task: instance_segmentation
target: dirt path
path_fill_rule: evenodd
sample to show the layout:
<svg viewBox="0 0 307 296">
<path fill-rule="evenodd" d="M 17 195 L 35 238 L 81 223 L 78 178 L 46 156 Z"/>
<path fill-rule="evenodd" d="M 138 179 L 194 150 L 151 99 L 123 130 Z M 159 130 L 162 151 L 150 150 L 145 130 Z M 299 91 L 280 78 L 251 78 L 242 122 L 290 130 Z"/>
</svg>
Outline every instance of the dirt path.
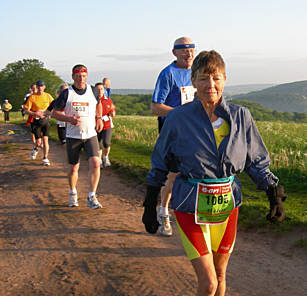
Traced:
<svg viewBox="0 0 307 296">
<path fill-rule="evenodd" d="M 80 208 L 67 208 L 68 186 L 64 168 L 64 152 L 57 143 L 52 142 L 50 155 L 51 167 L 41 166 L 42 151 L 34 162 L 30 160 L 31 144 L 29 135 L 20 127 L 13 125 L 0 125 L 0 292 L 0 296 L 33 295 L 105 295 L 127 295 L 131 296 L 158 295 L 190 296 L 196 294 L 196 278 L 190 264 L 185 255 L 176 230 L 173 237 L 168 238 L 146 234 L 140 220 L 142 213 L 141 201 L 144 195 L 144 188 L 125 183 L 110 169 L 103 169 L 97 196 L 104 206 L 103 210 L 91 210 L 86 207 L 85 200 L 87 193 L 87 163 L 82 159 L 78 190 Z M 303 233 L 291 233 L 280 238 L 273 238 L 266 234 L 239 232 L 235 249 L 230 261 L 228 272 L 228 285 L 227 296 L 273 296 L 306 295 L 307 288 L 306 281 L 306 252 L 292 246 L 294 240 L 303 237 Z"/>
</svg>

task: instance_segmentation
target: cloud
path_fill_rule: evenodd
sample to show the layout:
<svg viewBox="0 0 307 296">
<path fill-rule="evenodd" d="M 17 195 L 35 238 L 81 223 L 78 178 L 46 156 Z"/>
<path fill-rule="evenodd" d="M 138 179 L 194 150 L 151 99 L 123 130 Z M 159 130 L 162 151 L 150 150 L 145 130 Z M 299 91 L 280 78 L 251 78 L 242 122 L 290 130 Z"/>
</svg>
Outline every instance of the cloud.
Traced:
<svg viewBox="0 0 307 296">
<path fill-rule="evenodd" d="M 97 57 L 107 59 L 112 59 L 123 62 L 142 61 L 152 62 L 159 61 L 167 59 L 169 59 L 171 55 L 170 53 L 160 53 L 158 54 L 139 54 L 135 55 L 127 54 L 102 54 L 97 56 Z"/>
</svg>

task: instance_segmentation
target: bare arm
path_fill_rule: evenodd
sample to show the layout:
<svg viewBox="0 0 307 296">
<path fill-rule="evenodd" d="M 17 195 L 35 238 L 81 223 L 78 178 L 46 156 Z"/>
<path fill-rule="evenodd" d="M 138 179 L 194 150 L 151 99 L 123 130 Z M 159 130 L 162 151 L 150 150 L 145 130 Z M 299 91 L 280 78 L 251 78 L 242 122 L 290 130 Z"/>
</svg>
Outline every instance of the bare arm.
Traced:
<svg viewBox="0 0 307 296">
<path fill-rule="evenodd" d="M 55 110 L 53 110 L 51 114 L 51 117 L 56 119 L 57 120 L 65 122 L 68 122 L 72 124 L 73 125 L 79 125 L 80 123 L 80 118 L 76 116 L 70 116 L 64 115 L 61 111 Z"/>
<path fill-rule="evenodd" d="M 166 117 L 169 111 L 173 110 L 175 108 L 166 105 L 164 104 L 159 103 L 151 102 L 151 111 L 153 115 L 161 116 Z"/>
<path fill-rule="evenodd" d="M 103 120 L 101 119 L 103 112 L 102 108 L 102 104 L 100 101 L 96 106 L 96 119 L 97 117 L 96 124 L 96 130 L 97 132 L 101 132 L 103 128 Z"/>
</svg>

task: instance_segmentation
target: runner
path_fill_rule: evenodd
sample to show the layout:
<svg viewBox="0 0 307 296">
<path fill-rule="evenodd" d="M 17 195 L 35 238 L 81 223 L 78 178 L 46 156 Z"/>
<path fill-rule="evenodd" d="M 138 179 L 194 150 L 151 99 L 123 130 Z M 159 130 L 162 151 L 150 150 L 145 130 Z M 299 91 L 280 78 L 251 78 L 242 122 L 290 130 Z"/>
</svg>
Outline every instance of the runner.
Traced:
<svg viewBox="0 0 307 296">
<path fill-rule="evenodd" d="M 108 78 L 103 78 L 102 83 L 105 90 L 105 93 L 108 98 L 111 98 L 111 86 L 110 79 Z"/>
<path fill-rule="evenodd" d="M 77 187 L 79 164 L 79 160 L 81 149 L 83 148 L 88 157 L 89 169 L 89 183 L 90 189 L 87 201 L 87 206 L 93 209 L 102 208 L 96 196 L 96 191 L 100 176 L 100 170 L 99 147 L 96 130 L 100 132 L 103 127 L 101 103 L 98 92 L 94 87 L 87 84 L 87 68 L 80 64 L 73 67 L 72 71 L 73 85 L 61 92 L 60 96 L 56 101 L 54 111 L 52 115 L 55 119 L 62 121 L 67 122 L 66 131 L 66 145 L 68 161 L 70 167 L 68 176 L 70 189 L 68 206 L 71 207 L 79 206 L 78 201 Z"/>
<path fill-rule="evenodd" d="M 50 161 L 48 160 L 49 146 L 48 139 L 50 126 L 49 123 L 49 119 L 44 113 L 50 104 L 54 99 L 50 94 L 44 91 L 46 87 L 45 82 L 39 79 L 36 83 L 37 89 L 37 93 L 30 95 L 25 105 L 26 113 L 32 116 L 33 118 L 32 126 L 36 141 L 35 146 L 32 151 L 30 155 L 31 159 L 35 160 L 37 156 L 39 147 L 41 146 L 41 137 L 43 140 L 43 160 L 42 164 L 45 166 L 50 166 Z"/>
<path fill-rule="evenodd" d="M 10 120 L 9 114 L 12 108 L 12 105 L 7 101 L 9 100 L 5 99 L 3 105 L 2 110 L 3 108 L 4 116 L 5 123 L 8 123 Z"/>
<path fill-rule="evenodd" d="M 25 111 L 23 103 L 20 107 L 20 109 L 19 109 L 21 113 L 23 121 L 25 118 Z"/>
<path fill-rule="evenodd" d="M 105 90 L 102 83 L 96 83 L 96 85 L 95 86 L 99 93 L 100 98 L 102 105 L 103 114 L 102 115 L 103 121 L 104 127 L 103 125 L 103 130 L 99 133 L 98 134 L 98 139 L 100 147 L 99 154 L 100 152 L 100 160 L 102 156 L 102 148 L 103 150 L 103 156 L 101 166 L 101 168 L 111 166 L 111 163 L 109 159 L 110 148 L 111 142 L 112 132 L 112 128 L 114 127 L 112 119 L 115 115 L 115 110 L 116 110 L 115 106 L 110 98 L 106 96 Z"/>
<path fill-rule="evenodd" d="M 33 117 L 30 115 L 28 115 L 28 120 L 27 118 L 26 126 L 29 126 L 30 124 L 31 136 L 31 137 L 33 145 L 33 150 L 36 146 L 36 142 L 35 135 L 33 128 Z M 36 83 L 33 83 L 30 88 L 28 93 L 26 94 L 24 98 L 24 102 L 23 106 L 27 103 L 28 98 L 33 94 L 36 94 L 37 90 L 37 88 Z M 23 107 L 24 109 L 24 113 L 26 113 L 25 108 Z"/>
<path fill-rule="evenodd" d="M 176 107 L 191 101 L 194 97 L 195 90 L 191 81 L 191 66 L 193 61 L 195 50 L 195 44 L 187 37 L 182 37 L 175 40 L 172 52 L 177 59 L 164 69 L 160 73 L 156 84 L 152 99 L 151 108 L 152 114 L 159 116 L 158 119 L 158 128 L 160 132 L 165 119 L 169 111 L 173 110 Z M 161 203 L 158 214 L 159 220 L 161 226 L 159 229 L 160 234 L 166 236 L 172 236 L 172 228 L 170 222 L 168 206 L 171 198 L 172 187 L 176 174 L 170 171 L 166 184 L 161 191 Z"/>
<path fill-rule="evenodd" d="M 278 185 L 278 179 L 269 169 L 270 159 L 265 146 L 248 109 L 238 105 L 227 103 L 222 96 L 226 78 L 224 61 L 218 53 L 213 51 L 202 51 L 193 62 L 191 75 L 193 84 L 197 89 L 197 93 L 193 102 L 177 108 L 168 114 L 154 149 L 151 160 L 152 168 L 147 175 L 148 185 L 146 197 L 144 203 L 144 212 L 142 220 L 148 232 L 155 233 L 159 225 L 156 216 L 157 198 L 161 187 L 165 182 L 169 170 L 179 172 L 173 186 L 171 205 L 175 214 L 179 233 L 185 250 L 198 278 L 198 295 L 215 295 L 224 296 L 226 288 L 226 271 L 228 262 L 235 243 L 239 207 L 242 202 L 242 196 L 239 179 L 235 176 L 245 170 L 260 190 L 265 190 L 270 202 L 270 212 L 267 218 L 271 220 L 281 220 L 284 215 L 284 207 L 276 201 L 283 196 L 282 186 Z"/>
<path fill-rule="evenodd" d="M 58 120 L 57 119 L 56 124 L 58 137 L 59 141 L 64 148 L 65 148 L 66 140 L 66 123 Z M 50 116 L 52 115 L 52 112 L 54 109 L 55 104 L 56 100 L 55 100 L 51 102 L 45 113 L 45 115 Z M 68 88 L 68 84 L 64 83 L 62 83 L 56 92 L 56 97 L 58 98 L 61 92 L 66 89 Z M 64 115 L 64 112 L 63 113 Z"/>
</svg>

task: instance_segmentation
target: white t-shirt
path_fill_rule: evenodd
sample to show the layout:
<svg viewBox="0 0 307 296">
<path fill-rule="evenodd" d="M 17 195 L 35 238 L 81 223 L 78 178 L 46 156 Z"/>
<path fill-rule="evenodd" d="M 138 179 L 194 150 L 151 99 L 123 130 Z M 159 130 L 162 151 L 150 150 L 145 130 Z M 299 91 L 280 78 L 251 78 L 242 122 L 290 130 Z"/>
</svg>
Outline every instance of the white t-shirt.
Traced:
<svg viewBox="0 0 307 296">
<path fill-rule="evenodd" d="M 96 126 L 96 120 L 95 120 L 97 100 L 94 94 L 90 85 L 87 85 L 86 92 L 82 95 L 78 95 L 71 86 L 68 89 L 68 96 L 64 111 L 67 116 L 78 116 L 81 121 L 80 125 L 75 126 L 67 122 L 66 131 L 66 138 L 84 139 L 88 139 L 96 135 L 97 135 L 95 128 Z"/>
</svg>

